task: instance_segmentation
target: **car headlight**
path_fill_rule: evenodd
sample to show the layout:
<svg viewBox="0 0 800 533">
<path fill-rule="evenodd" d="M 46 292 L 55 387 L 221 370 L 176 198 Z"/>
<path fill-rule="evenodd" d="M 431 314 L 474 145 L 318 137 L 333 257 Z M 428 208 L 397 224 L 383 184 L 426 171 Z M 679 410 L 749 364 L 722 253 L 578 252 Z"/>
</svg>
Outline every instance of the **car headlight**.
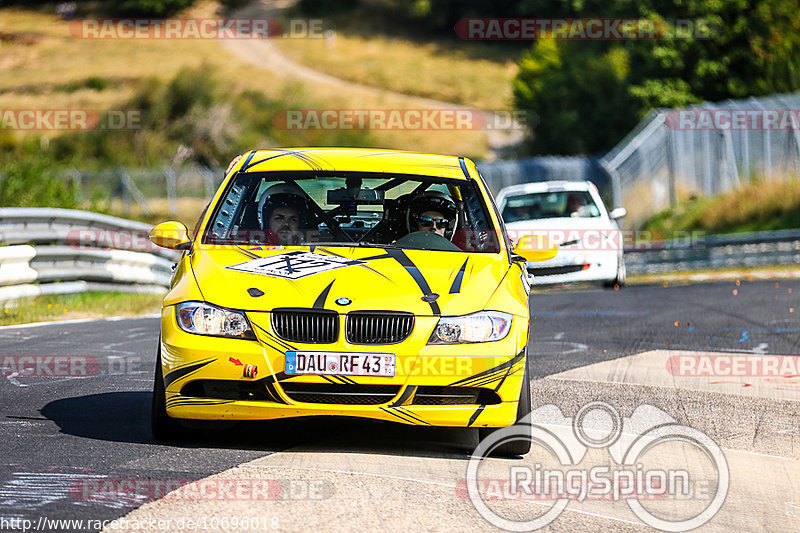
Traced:
<svg viewBox="0 0 800 533">
<path fill-rule="evenodd" d="M 482 311 L 468 315 L 453 317 L 441 317 L 427 344 L 446 344 L 469 343 L 497 341 L 505 338 L 511 329 L 512 315 L 496 311 Z"/>
<path fill-rule="evenodd" d="M 255 340 L 255 336 L 244 313 L 221 308 L 202 302 L 191 301 L 182 303 L 176 305 L 176 317 L 179 327 L 186 332 L 201 335 L 226 337 Z"/>
</svg>

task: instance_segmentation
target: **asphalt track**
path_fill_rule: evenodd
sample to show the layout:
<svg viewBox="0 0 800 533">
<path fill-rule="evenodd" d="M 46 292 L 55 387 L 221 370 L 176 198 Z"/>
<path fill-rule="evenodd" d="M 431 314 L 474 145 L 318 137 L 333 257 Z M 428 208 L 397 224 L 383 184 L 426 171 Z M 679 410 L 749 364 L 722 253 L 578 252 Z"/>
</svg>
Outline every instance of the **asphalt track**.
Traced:
<svg viewBox="0 0 800 533">
<path fill-rule="evenodd" d="M 498 530 L 478 514 L 458 486 L 463 482 L 469 452 L 478 442 L 476 434 L 467 430 L 421 428 L 354 420 L 315 419 L 249 424 L 198 431 L 186 442 L 165 445 L 151 440 L 148 423 L 158 321 L 152 318 L 0 328 L 0 354 L 4 362 L 1 396 L 0 530 L 21 530 L 24 524 L 47 531 L 98 530 L 98 524 L 57 524 L 44 519 L 110 520 L 125 517 L 127 529 L 158 530 L 156 520 L 206 520 L 187 530 L 254 530 L 233 525 L 232 518 L 254 520 L 259 529 L 289 531 L 405 531 Z M 751 376 L 731 378 L 679 377 L 667 372 L 665 363 L 671 355 L 712 352 L 758 357 L 800 354 L 800 281 L 779 281 L 636 286 L 617 291 L 594 289 L 536 291 L 531 300 L 533 318 L 529 357 L 535 408 L 553 404 L 569 419 L 587 402 L 604 401 L 629 418 L 640 405 L 652 406 L 713 439 L 724 451 L 730 471 L 730 489 L 721 511 L 699 530 L 798 531 L 800 523 L 800 376 Z M 547 527 L 551 530 L 649 530 L 620 502 L 586 501 L 571 505 Z M 270 498 L 190 497 L 187 492 L 160 501 L 164 488 L 210 477 L 216 489 L 265 481 Z M 7 367 L 33 355 L 40 365 L 32 375 L 15 375 Z M 512 502 L 504 512 L 509 516 L 530 518 L 531 506 Z M 680 450 L 673 450 L 672 462 L 690 462 Z M 179 521 L 160 530 L 179 530 Z"/>
</svg>

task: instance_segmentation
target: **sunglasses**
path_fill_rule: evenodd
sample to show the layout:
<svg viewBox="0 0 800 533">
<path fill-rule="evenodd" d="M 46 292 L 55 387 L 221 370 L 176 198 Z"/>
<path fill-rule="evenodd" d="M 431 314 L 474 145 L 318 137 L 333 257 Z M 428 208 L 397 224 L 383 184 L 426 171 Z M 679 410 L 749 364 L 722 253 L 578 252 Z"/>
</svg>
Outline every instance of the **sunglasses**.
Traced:
<svg viewBox="0 0 800 533">
<path fill-rule="evenodd" d="M 435 224 L 437 228 L 438 227 L 444 227 L 449 225 L 449 219 L 443 218 L 434 218 L 426 216 L 421 216 L 420 219 L 419 225 L 423 227 L 430 227 Z"/>
</svg>

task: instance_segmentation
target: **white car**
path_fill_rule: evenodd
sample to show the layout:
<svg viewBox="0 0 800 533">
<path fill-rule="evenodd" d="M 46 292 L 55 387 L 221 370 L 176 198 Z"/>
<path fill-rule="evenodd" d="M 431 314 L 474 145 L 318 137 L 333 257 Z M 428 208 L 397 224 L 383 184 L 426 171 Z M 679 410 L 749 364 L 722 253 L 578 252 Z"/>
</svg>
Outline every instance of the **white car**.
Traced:
<svg viewBox="0 0 800 533">
<path fill-rule="evenodd" d="M 552 260 L 536 263 L 527 263 L 528 272 L 534 276 L 533 282 L 538 285 L 585 281 L 601 281 L 606 287 L 622 286 L 626 279 L 626 269 L 623 255 L 624 237 L 616 221 L 626 215 L 626 209 L 621 207 L 608 212 L 595 185 L 587 181 L 547 181 L 515 185 L 502 189 L 497 196 L 497 204 L 504 219 L 509 236 L 515 242 L 524 235 L 533 234 L 546 236 L 558 245 L 558 255 Z"/>
</svg>

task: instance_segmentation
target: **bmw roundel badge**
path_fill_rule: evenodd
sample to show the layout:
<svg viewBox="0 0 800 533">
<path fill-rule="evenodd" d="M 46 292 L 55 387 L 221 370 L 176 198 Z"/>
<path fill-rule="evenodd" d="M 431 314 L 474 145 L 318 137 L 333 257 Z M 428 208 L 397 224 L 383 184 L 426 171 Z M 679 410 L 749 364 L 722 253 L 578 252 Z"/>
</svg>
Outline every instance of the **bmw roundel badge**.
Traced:
<svg viewBox="0 0 800 533">
<path fill-rule="evenodd" d="M 348 298 L 344 297 L 340 297 L 335 300 L 336 305 L 345 306 L 352 304 L 352 300 Z"/>
</svg>

